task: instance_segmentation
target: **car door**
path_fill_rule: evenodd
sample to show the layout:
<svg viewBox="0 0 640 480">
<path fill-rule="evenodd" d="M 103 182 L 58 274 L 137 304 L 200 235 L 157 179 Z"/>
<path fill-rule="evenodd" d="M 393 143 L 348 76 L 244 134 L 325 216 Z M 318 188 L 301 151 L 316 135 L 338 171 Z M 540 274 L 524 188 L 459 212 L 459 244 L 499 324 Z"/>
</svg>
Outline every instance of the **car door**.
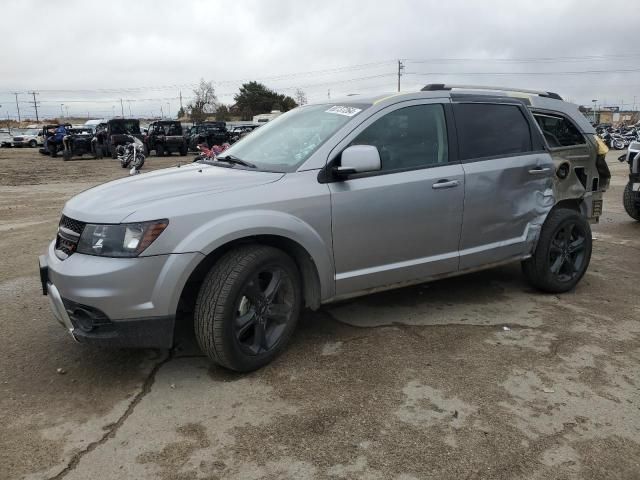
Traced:
<svg viewBox="0 0 640 480">
<path fill-rule="evenodd" d="M 332 228 L 337 296 L 344 296 L 370 289 L 406 282 L 412 282 L 432 276 L 455 272 L 458 268 L 458 245 L 461 227 L 464 189 L 464 174 L 460 164 L 450 160 L 450 152 L 453 147 L 446 124 L 451 120 L 449 106 L 435 100 L 403 102 L 378 112 L 368 119 L 337 147 L 340 151 L 350 145 L 373 145 L 379 150 L 382 167 L 380 171 L 356 175 L 329 184 L 332 208 Z M 339 157 L 332 161 L 339 162 Z"/>
<path fill-rule="evenodd" d="M 512 100 L 499 103 L 473 102 L 454 102 L 453 109 L 459 146 L 459 155 L 465 174 L 465 191 L 463 225 L 460 241 L 460 270 L 470 269 L 521 257 L 528 254 L 544 219 L 554 203 L 552 184 L 554 165 L 531 116 L 522 103 Z"/>
</svg>

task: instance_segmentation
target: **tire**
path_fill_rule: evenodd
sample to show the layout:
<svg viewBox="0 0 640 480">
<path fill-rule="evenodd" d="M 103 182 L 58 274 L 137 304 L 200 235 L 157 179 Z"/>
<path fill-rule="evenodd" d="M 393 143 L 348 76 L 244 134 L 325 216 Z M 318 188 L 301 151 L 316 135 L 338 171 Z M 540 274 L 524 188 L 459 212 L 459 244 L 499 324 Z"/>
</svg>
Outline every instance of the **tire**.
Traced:
<svg viewBox="0 0 640 480">
<path fill-rule="evenodd" d="M 32 140 L 28 142 L 30 143 L 28 144 L 30 148 L 35 148 L 37 147 L 37 143 L 36 140 Z"/>
<path fill-rule="evenodd" d="M 528 259 L 522 262 L 523 273 L 531 285 L 540 290 L 549 293 L 561 293 L 569 291 L 576 286 L 587 270 L 590 260 L 592 248 L 592 237 L 589 223 L 584 216 L 572 209 L 559 208 L 551 211 L 543 225 L 534 254 Z"/>
<path fill-rule="evenodd" d="M 72 152 L 68 150 L 64 150 L 63 153 L 63 159 L 64 161 L 68 161 L 71 160 L 72 156 Z"/>
<path fill-rule="evenodd" d="M 142 155 L 137 155 L 135 159 L 134 159 L 132 163 L 134 165 L 131 165 L 137 169 L 135 170 L 140 170 L 143 166 L 145 161 L 145 157 Z"/>
<path fill-rule="evenodd" d="M 186 145 L 185 145 L 180 148 L 179 152 L 181 156 L 186 156 L 188 153 L 188 149 Z"/>
<path fill-rule="evenodd" d="M 116 159 L 117 158 L 116 145 L 110 144 L 109 147 L 109 152 L 112 159 Z"/>
<path fill-rule="evenodd" d="M 158 143 L 155 147 L 156 152 L 156 156 L 161 157 L 163 157 L 165 154 L 163 145 Z"/>
<path fill-rule="evenodd" d="M 624 142 L 620 140 L 613 140 L 612 143 L 613 148 L 617 150 L 621 150 L 625 148 Z"/>
<path fill-rule="evenodd" d="M 630 217 L 637 221 L 640 221 L 640 209 L 638 203 L 640 203 L 640 193 L 633 194 L 631 183 L 627 183 L 624 190 L 623 197 L 623 203 L 625 210 Z"/>
<path fill-rule="evenodd" d="M 247 245 L 230 251 L 220 258 L 207 275 L 199 291 L 195 306 L 194 323 L 196 338 L 203 352 L 217 364 L 237 372 L 249 372 L 266 365 L 282 352 L 288 343 L 297 323 L 302 306 L 302 296 L 300 276 L 297 267 L 291 258 L 282 251 L 272 247 L 259 245 Z M 240 327 L 237 321 L 246 316 L 246 322 Z M 277 284 L 273 295 L 269 291 Z M 272 308 L 281 312 L 275 313 Z"/>
</svg>

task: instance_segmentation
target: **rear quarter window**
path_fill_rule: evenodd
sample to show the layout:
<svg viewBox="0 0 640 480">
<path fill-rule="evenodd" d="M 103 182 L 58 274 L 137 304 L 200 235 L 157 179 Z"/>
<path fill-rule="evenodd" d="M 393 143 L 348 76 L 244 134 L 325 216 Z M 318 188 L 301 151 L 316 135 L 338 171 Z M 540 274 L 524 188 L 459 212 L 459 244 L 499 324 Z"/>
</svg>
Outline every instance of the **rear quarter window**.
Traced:
<svg viewBox="0 0 640 480">
<path fill-rule="evenodd" d="M 459 156 L 461 160 L 467 160 L 480 158 L 524 154 L 532 151 L 532 141 L 530 127 L 520 108 L 516 105 L 472 103 L 460 103 L 453 105 L 459 145 Z"/>
<path fill-rule="evenodd" d="M 532 112 L 536 120 L 549 147 L 552 148 L 565 147 L 579 145 L 583 145 L 587 142 L 584 137 L 571 121 L 561 115 L 556 115 L 537 112 Z"/>
</svg>

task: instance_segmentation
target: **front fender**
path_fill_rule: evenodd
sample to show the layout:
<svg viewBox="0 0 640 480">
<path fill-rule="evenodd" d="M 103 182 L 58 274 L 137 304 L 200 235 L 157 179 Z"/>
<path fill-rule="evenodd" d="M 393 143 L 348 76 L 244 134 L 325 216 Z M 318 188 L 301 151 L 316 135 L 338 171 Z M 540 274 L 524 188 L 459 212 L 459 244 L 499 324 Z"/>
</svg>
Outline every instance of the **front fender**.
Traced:
<svg viewBox="0 0 640 480">
<path fill-rule="evenodd" d="M 251 210 L 253 211 L 234 212 L 217 218 L 205 224 L 190 232 L 175 248 L 174 252 L 200 252 L 207 255 L 224 245 L 230 242 L 244 238 L 260 235 L 272 235 L 286 238 L 296 242 L 308 252 L 314 262 L 318 272 L 321 290 L 321 298 L 325 299 L 334 295 L 335 291 L 333 258 L 331 250 L 330 241 L 326 241 L 311 225 L 301 219 L 290 214 L 271 210 Z"/>
</svg>

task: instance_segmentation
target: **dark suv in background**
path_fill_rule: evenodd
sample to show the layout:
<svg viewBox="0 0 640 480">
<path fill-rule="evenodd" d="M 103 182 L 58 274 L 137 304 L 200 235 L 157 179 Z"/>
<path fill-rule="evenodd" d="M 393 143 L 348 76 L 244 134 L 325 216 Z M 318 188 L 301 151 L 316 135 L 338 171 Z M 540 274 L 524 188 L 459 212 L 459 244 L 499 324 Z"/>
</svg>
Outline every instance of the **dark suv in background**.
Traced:
<svg viewBox="0 0 640 480">
<path fill-rule="evenodd" d="M 187 155 L 187 141 L 184 136 L 181 123 L 177 121 L 156 121 L 149 125 L 147 134 L 144 138 L 145 149 L 147 154 L 154 149 L 157 156 L 162 156 L 176 152 L 183 156 Z"/>
<path fill-rule="evenodd" d="M 196 151 L 199 144 L 204 144 L 208 147 L 215 145 L 220 145 L 230 140 L 230 135 L 227 129 L 225 122 L 206 122 L 194 126 L 189 129 L 186 137 L 189 150 Z"/>
<path fill-rule="evenodd" d="M 135 137 L 141 140 L 143 139 L 140 127 L 139 119 L 111 119 L 106 124 L 106 137 L 104 146 L 107 155 L 110 155 L 114 160 L 117 156 L 116 150 L 117 146 L 126 144 L 131 136 Z"/>
</svg>

